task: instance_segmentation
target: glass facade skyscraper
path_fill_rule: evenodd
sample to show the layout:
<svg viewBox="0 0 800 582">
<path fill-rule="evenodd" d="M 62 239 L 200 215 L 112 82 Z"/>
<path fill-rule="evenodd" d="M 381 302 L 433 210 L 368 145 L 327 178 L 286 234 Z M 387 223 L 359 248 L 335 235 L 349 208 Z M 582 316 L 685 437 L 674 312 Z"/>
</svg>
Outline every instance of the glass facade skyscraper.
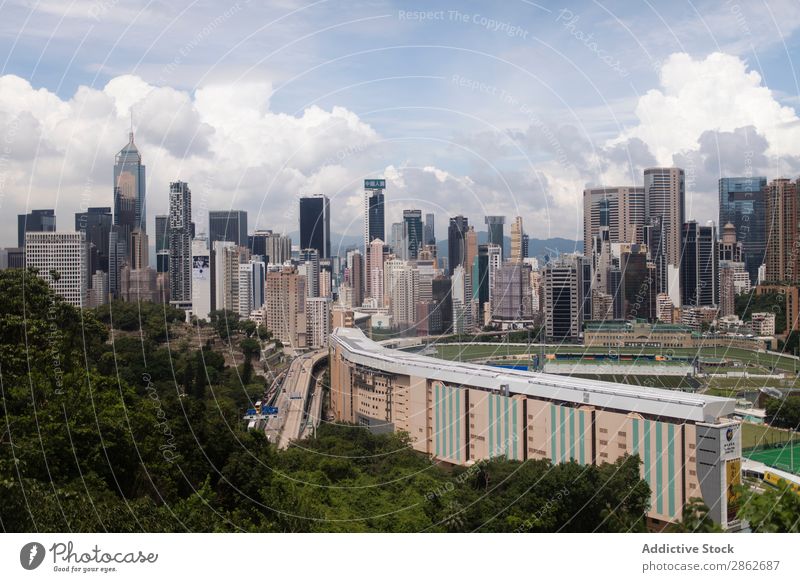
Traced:
<svg viewBox="0 0 800 582">
<path fill-rule="evenodd" d="M 423 229 L 422 214 L 421 210 L 403 210 L 403 236 L 404 242 L 407 246 L 407 250 L 406 257 L 410 260 L 416 260 L 420 249 L 423 243 Z"/>
<path fill-rule="evenodd" d="M 742 258 L 752 283 L 757 283 L 759 265 L 764 264 L 766 247 L 766 209 L 765 188 L 767 184 L 767 177 L 756 176 L 752 177 L 738 177 L 720 178 L 719 183 L 719 227 L 723 228 L 726 224 L 731 223 L 736 227 L 736 240 L 742 243 Z"/>
<path fill-rule="evenodd" d="M 247 220 L 247 212 L 243 210 L 216 210 L 208 212 L 209 222 L 209 230 L 208 237 L 210 246 L 217 241 L 226 241 L 233 242 L 238 246 L 246 246 L 248 243 L 248 238 L 247 231 L 248 227 Z"/>
<path fill-rule="evenodd" d="M 146 233 L 146 193 L 145 170 L 140 153 L 134 142 L 134 133 L 130 131 L 128 144 L 116 155 L 114 169 L 114 225 L 117 226 L 121 241 L 126 245 L 127 253 L 130 254 L 130 233 L 137 228 Z"/>
<path fill-rule="evenodd" d="M 316 249 L 320 258 L 330 258 L 330 202 L 327 196 L 320 194 L 300 198 L 299 207 L 300 249 Z"/>
<path fill-rule="evenodd" d="M 18 247 L 25 247 L 25 232 L 54 232 L 56 229 L 56 218 L 54 209 L 40 209 L 38 210 L 32 210 L 29 214 L 18 215 Z"/>
</svg>

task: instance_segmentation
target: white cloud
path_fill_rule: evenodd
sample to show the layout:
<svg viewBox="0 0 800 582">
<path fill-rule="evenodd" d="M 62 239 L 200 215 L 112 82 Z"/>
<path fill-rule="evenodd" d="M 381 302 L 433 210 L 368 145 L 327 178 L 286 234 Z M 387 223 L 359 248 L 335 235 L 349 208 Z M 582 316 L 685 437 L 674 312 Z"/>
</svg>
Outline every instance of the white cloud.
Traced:
<svg viewBox="0 0 800 582">
<path fill-rule="evenodd" d="M 193 189 L 196 208 L 243 207 L 258 215 L 259 226 L 291 230 L 296 227 L 295 200 L 300 193 L 321 191 L 327 193 L 353 188 L 359 154 L 379 139 L 376 131 L 352 112 L 340 106 L 327 110 L 314 105 L 295 115 L 270 111 L 270 83 L 240 83 L 234 85 L 213 85 L 200 88 L 194 94 L 169 87 L 156 87 L 133 75 L 118 76 L 101 88 L 81 86 L 70 99 L 63 99 L 48 90 L 34 88 L 25 80 L 8 74 L 0 77 L 0 203 L 6 233 L 4 244 L 11 244 L 16 236 L 16 214 L 37 207 L 55 207 L 60 229 L 72 229 L 72 213 L 87 205 L 111 205 L 113 155 L 125 144 L 130 112 L 133 108 L 137 142 L 148 171 L 148 219 L 167 210 L 167 183 L 178 178 L 187 181 Z"/>
<path fill-rule="evenodd" d="M 798 151 L 800 147 L 800 121 L 792 108 L 781 105 L 768 88 L 762 84 L 761 76 L 755 71 L 748 69 L 746 62 L 736 56 L 720 53 L 713 53 L 703 59 L 695 59 L 684 53 L 674 53 L 666 60 L 660 72 L 660 89 L 652 89 L 640 98 L 635 111 L 639 124 L 625 131 L 610 143 L 617 144 L 637 137 L 647 145 L 659 164 L 670 165 L 674 154 L 687 150 L 698 150 L 700 138 L 705 131 L 732 132 L 742 127 L 753 126 L 769 143 L 768 154 L 778 156 Z"/>
</svg>

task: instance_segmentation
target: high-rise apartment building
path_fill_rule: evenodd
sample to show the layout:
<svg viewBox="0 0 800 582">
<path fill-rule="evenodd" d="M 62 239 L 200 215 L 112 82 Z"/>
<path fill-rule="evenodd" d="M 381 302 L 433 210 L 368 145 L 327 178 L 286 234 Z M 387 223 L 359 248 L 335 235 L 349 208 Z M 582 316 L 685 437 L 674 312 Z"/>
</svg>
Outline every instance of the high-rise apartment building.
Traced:
<svg viewBox="0 0 800 582">
<path fill-rule="evenodd" d="M 312 248 L 316 249 L 320 258 L 327 258 L 331 257 L 330 230 L 330 202 L 327 196 L 320 194 L 317 194 L 300 198 L 299 207 L 300 249 Z"/>
<path fill-rule="evenodd" d="M 25 236 L 27 232 L 56 232 L 56 218 L 54 209 L 36 209 L 27 214 L 18 215 L 18 247 L 24 247 L 25 243 Z"/>
<path fill-rule="evenodd" d="M 492 321 L 503 324 L 531 322 L 533 317 L 532 307 L 531 278 L 531 265 L 519 262 L 506 262 L 499 267 L 494 275 L 492 292 L 491 311 Z"/>
<path fill-rule="evenodd" d="M 368 250 L 368 263 L 370 270 L 366 275 L 369 285 L 369 293 L 368 297 L 376 300 L 379 306 L 384 306 L 384 270 L 383 266 L 384 256 L 384 241 L 377 237 L 370 242 Z"/>
<path fill-rule="evenodd" d="M 591 239 L 598 233 L 600 228 L 607 227 L 610 243 L 627 243 L 642 242 L 642 228 L 645 224 L 645 212 L 644 189 L 640 187 L 627 186 L 619 187 L 585 188 L 583 194 L 584 230 L 584 253 L 587 257 L 591 252 Z"/>
<path fill-rule="evenodd" d="M 408 329 L 416 323 L 416 306 L 419 296 L 419 272 L 410 262 L 397 259 L 392 259 L 384 263 L 385 292 L 389 299 L 389 307 L 394 327 L 401 329 Z"/>
<path fill-rule="evenodd" d="M 39 277 L 48 283 L 55 293 L 74 306 L 84 307 L 88 298 L 88 281 L 89 277 L 88 248 L 85 232 L 56 232 L 27 232 L 25 243 L 25 260 L 26 266 L 37 270 Z"/>
<path fill-rule="evenodd" d="M 318 252 L 315 248 L 305 248 L 300 251 L 300 261 L 301 265 L 304 269 L 304 273 L 306 277 L 306 289 L 308 297 L 320 297 L 320 258 Z"/>
<path fill-rule="evenodd" d="M 191 192 L 187 183 L 178 181 L 170 183 L 169 200 L 169 245 L 170 303 L 181 305 L 190 302 L 192 298 L 192 258 L 191 219 Z"/>
<path fill-rule="evenodd" d="M 661 218 L 661 223 L 665 245 L 665 252 L 668 265 L 679 266 L 681 262 L 681 244 L 682 228 L 685 221 L 685 178 L 683 169 L 674 168 L 649 168 L 644 170 L 644 194 L 645 224 L 649 224 L 654 218 Z"/>
<path fill-rule="evenodd" d="M 523 233 L 524 235 L 523 221 L 521 216 L 516 216 L 511 227 L 511 246 L 509 256 L 509 260 L 513 262 L 522 262 L 523 258 L 525 258 L 523 250 Z"/>
<path fill-rule="evenodd" d="M 265 283 L 266 267 L 264 263 L 260 261 L 252 260 L 250 262 L 239 264 L 238 281 L 238 312 L 240 317 L 245 319 L 249 318 L 252 311 L 259 310 L 263 307 L 265 299 Z"/>
<path fill-rule="evenodd" d="M 462 264 L 457 264 L 451 276 L 451 290 L 452 322 L 452 332 L 456 334 L 470 333 L 473 329 L 472 311 L 471 307 L 472 291 L 468 273 Z"/>
<path fill-rule="evenodd" d="M 310 348 L 317 349 L 327 347 L 328 343 L 328 339 L 331 329 L 331 312 L 332 300 L 328 297 L 317 297 L 306 300 L 308 342 Z"/>
<path fill-rule="evenodd" d="M 287 266 L 278 271 L 272 271 L 266 274 L 266 285 L 264 311 L 264 318 L 267 329 L 272 332 L 274 337 L 280 341 L 286 346 L 297 349 L 307 347 L 306 281 L 304 276 L 297 273 L 296 269 Z"/>
<path fill-rule="evenodd" d="M 240 248 L 231 241 L 214 241 L 212 249 L 213 254 L 212 258 L 213 286 L 212 293 L 213 301 L 212 310 L 226 310 L 239 313 L 239 265 L 242 261 Z"/>
<path fill-rule="evenodd" d="M 248 219 L 247 212 L 243 210 L 213 210 L 208 212 L 209 227 L 208 236 L 210 245 L 217 241 L 228 241 L 233 242 L 238 246 L 246 246 L 248 243 L 247 233 L 248 229 Z"/>
<path fill-rule="evenodd" d="M 778 282 L 795 283 L 800 282 L 800 213 L 800 202 L 798 198 L 798 184 L 787 179 L 777 179 L 770 182 L 766 188 L 766 282 Z"/>
</svg>

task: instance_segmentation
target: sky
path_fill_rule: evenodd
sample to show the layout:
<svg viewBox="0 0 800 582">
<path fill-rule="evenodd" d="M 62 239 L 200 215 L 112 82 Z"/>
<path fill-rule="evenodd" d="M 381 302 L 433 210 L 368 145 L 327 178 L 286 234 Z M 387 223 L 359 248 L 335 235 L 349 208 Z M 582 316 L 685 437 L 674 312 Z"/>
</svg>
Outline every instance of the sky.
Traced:
<svg viewBox="0 0 800 582">
<path fill-rule="evenodd" d="M 156 214 L 167 212 L 169 181 L 189 182 L 198 232 L 206 231 L 208 209 L 247 209 L 250 228 L 297 231 L 297 198 L 322 192 L 332 199 L 332 231 L 353 236 L 362 232 L 362 187 L 364 178 L 386 178 L 387 224 L 399 220 L 405 207 L 435 213 L 438 237 L 445 236 L 448 217 L 463 213 L 482 231 L 486 214 L 520 215 L 531 238 L 582 238 L 582 191 L 587 186 L 641 185 L 644 167 L 678 165 L 686 170 L 688 217 L 700 221 L 717 219 L 717 180 L 722 176 L 796 177 L 800 172 L 800 90 L 793 55 L 797 53 L 800 12 L 795 1 L 532 2 L 527 0 L 394 2 L 381 0 L 255 1 L 0 0 L 0 246 L 16 246 L 16 215 L 34 208 L 56 208 L 59 230 L 73 230 L 75 212 L 90 206 L 112 206 L 113 155 L 125 145 L 132 118 L 136 141 L 147 167 L 148 231 Z"/>
</svg>

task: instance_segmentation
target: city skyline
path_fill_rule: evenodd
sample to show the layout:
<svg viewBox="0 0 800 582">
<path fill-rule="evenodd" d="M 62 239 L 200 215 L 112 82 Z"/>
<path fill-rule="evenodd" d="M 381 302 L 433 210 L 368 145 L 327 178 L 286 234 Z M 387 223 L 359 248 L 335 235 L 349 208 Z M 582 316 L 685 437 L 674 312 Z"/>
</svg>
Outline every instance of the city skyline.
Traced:
<svg viewBox="0 0 800 582">
<path fill-rule="evenodd" d="M 291 57 L 280 49 L 294 37 L 275 27 L 246 36 L 227 57 L 225 69 L 198 75 L 197 64 L 232 32 L 255 16 L 283 17 L 288 29 L 313 31 L 329 6 L 312 14 L 251 5 L 194 11 L 172 25 L 185 35 L 170 34 L 152 44 L 152 62 L 137 64 L 112 51 L 105 66 L 94 68 L 83 52 L 75 53 L 76 65 L 59 83 L 48 71 L 62 57 L 48 53 L 48 66 L 33 70 L 26 65 L 32 31 L 21 21 L 24 10 L 14 5 L 0 28 L 0 41 L 20 36 L 0 76 L 0 135 L 4 144 L 3 221 L 36 208 L 55 208 L 57 214 L 75 214 L 87 207 L 108 206 L 108 155 L 120 148 L 131 123 L 148 165 L 148 232 L 155 214 L 167 214 L 167 203 L 155 195 L 176 180 L 188 181 L 207 208 L 247 210 L 253 227 L 292 233 L 296 224 L 295 199 L 314 192 L 326 193 L 335 208 L 330 232 L 348 235 L 361 233 L 362 180 L 375 175 L 387 179 L 387 223 L 400 222 L 405 207 L 448 216 L 522 215 L 532 237 L 581 239 L 580 195 L 585 187 L 640 185 L 643 167 L 676 165 L 687 170 L 687 217 L 702 223 L 717 216 L 708 206 L 716 199 L 719 176 L 795 177 L 800 171 L 796 105 L 777 38 L 795 47 L 800 19 L 785 6 L 772 8 L 784 28 L 775 38 L 754 25 L 770 28 L 757 8 L 742 6 L 740 16 L 703 7 L 716 43 L 693 31 L 691 19 L 670 7 L 659 8 L 681 35 L 679 44 L 652 32 L 632 43 L 621 24 L 586 2 L 569 10 L 530 6 L 514 11 L 505 6 L 455 9 L 435 1 L 427 18 L 391 2 L 352 7 L 354 20 L 337 20 L 334 28 L 315 35 L 317 42 Z M 50 27 L 59 13 L 73 30 L 120 18 L 114 11 L 87 12 L 68 8 L 29 12 L 30 26 Z M 408 44 L 381 51 L 376 36 L 357 24 L 360 18 Z M 445 38 L 454 49 L 437 48 L 423 64 L 411 45 Z M 372 91 L 355 91 L 353 73 L 339 62 L 354 61 Z M 142 22 L 136 20 L 121 46 L 150 37 Z M 522 54 L 540 63 L 551 57 L 562 67 L 514 67 Z M 650 14 L 626 10 L 627 24 L 641 31 Z M 274 47 L 274 60 L 249 58 L 259 42 Z M 293 80 L 286 71 L 298 66 L 322 71 Z M 67 146 L 73 131 L 85 136 L 80 148 Z M 53 45 L 74 48 L 70 39 L 57 35 Z M 399 94 L 405 97 L 387 111 L 383 103 Z M 405 57 L 422 68 L 411 76 Z M 607 65 L 591 47 L 603 52 L 615 66 Z M 445 235 L 447 225 L 439 220 L 437 237 Z M 581 40 L 593 32 L 597 47 Z M 201 32 L 214 22 L 214 36 Z M 710 95 L 702 101 L 690 97 L 699 93 Z"/>
</svg>

